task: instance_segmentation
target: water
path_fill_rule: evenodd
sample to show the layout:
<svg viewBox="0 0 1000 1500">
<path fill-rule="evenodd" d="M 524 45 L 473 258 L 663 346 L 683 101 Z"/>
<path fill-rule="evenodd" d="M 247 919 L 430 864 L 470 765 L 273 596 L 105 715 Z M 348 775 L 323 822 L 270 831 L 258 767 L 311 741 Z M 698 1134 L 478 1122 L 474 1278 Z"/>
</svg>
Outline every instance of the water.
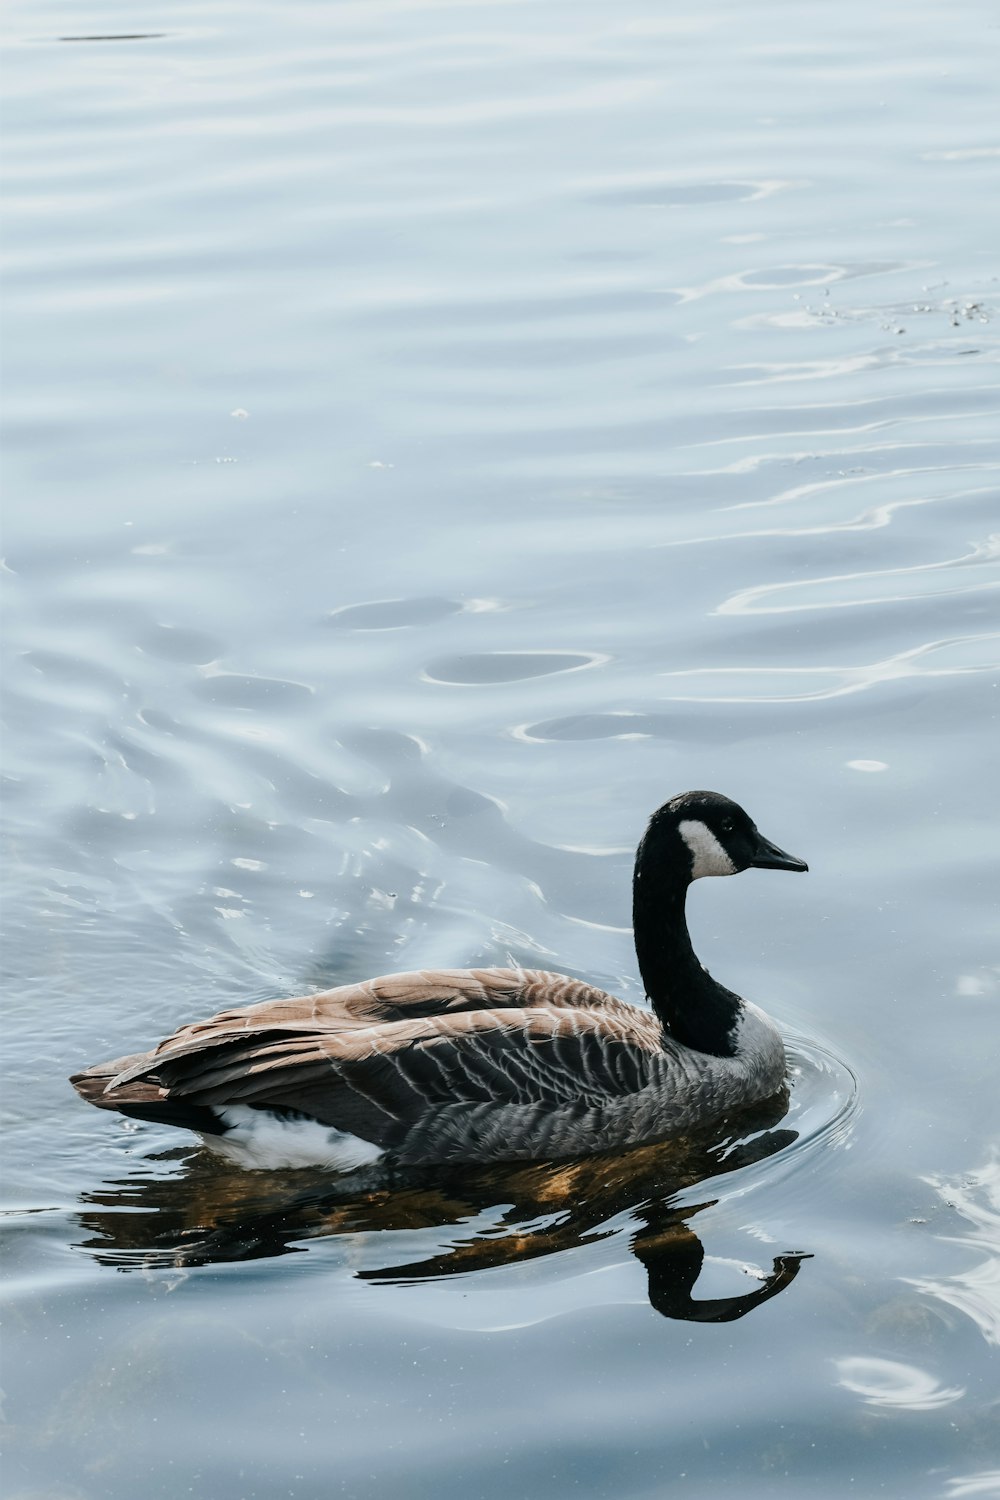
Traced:
<svg viewBox="0 0 1000 1500">
<path fill-rule="evenodd" d="M 7 1492 L 13 1500 L 157 1497 L 604 1496 L 965 1497 L 1000 1494 L 996 860 L 998 278 L 996 16 L 987 3 L 667 10 L 652 4 L 407 3 L 81 7 L 14 0 L 5 11 L 6 967 Z M 420 965 L 518 961 L 567 969 L 639 1000 L 628 922 L 630 852 L 652 807 L 689 785 L 723 789 L 812 867 L 806 879 L 756 873 L 694 890 L 691 927 L 711 969 L 780 1018 L 794 1059 L 788 1115 L 680 1148 L 582 1164 L 434 1175 L 402 1184 L 235 1172 L 177 1132 L 119 1122 L 76 1101 L 64 1076 L 226 1005 Z"/>
</svg>

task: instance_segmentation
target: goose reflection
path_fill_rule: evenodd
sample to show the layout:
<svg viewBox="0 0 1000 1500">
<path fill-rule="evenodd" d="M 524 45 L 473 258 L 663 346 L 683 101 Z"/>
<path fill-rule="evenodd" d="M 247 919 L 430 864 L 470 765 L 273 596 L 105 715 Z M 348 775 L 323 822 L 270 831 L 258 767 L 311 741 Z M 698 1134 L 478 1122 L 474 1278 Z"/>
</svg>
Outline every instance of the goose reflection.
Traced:
<svg viewBox="0 0 1000 1500">
<path fill-rule="evenodd" d="M 692 1221 L 722 1195 L 711 1187 L 720 1178 L 760 1162 L 793 1144 L 798 1133 L 780 1125 L 789 1101 L 783 1092 L 736 1120 L 718 1123 L 711 1139 L 694 1137 L 571 1162 L 480 1168 L 369 1170 L 334 1179 L 314 1172 L 252 1173 L 231 1169 L 208 1151 L 170 1152 L 144 1164 L 141 1171 L 83 1196 L 80 1221 L 88 1236 L 78 1244 L 100 1263 L 120 1270 L 193 1267 L 266 1258 L 307 1250 L 309 1241 L 363 1235 L 364 1257 L 392 1255 L 395 1231 L 427 1236 L 428 1254 L 403 1264 L 379 1264 L 355 1271 L 359 1279 L 376 1284 L 414 1284 L 517 1264 L 569 1250 L 596 1239 L 628 1233 L 630 1249 L 647 1273 L 649 1304 L 667 1319 L 715 1323 L 737 1320 L 791 1285 L 807 1255 L 797 1250 L 775 1256 L 770 1272 L 741 1295 L 707 1299 L 694 1296 L 706 1253 Z M 707 1192 L 703 1202 L 678 1201 L 679 1194 L 704 1180 Z"/>
</svg>

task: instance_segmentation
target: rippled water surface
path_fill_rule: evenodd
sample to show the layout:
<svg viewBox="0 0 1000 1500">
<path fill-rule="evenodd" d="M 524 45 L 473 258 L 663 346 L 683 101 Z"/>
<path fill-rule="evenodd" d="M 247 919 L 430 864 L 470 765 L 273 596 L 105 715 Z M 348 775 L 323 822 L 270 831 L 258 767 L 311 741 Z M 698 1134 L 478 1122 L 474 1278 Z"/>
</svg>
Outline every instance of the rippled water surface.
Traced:
<svg viewBox="0 0 1000 1500">
<path fill-rule="evenodd" d="M 501 0 L 74 5 L 10 0 L 5 11 L 5 740 L 7 1492 L 13 1500 L 504 1497 L 975 1497 L 1000 1495 L 1000 1205 L 996 884 L 1000 246 L 997 15 L 992 3 L 709 6 Z M 766 834 L 810 860 L 811 874 L 703 882 L 690 901 L 697 949 L 718 976 L 773 1011 L 790 1041 L 789 1107 L 678 1144 L 580 1163 L 428 1173 L 403 1180 L 241 1172 L 207 1155 L 192 1136 L 88 1110 L 64 1081 L 75 1067 L 144 1047 L 199 1013 L 405 967 L 519 962 L 568 970 L 641 1001 L 628 925 L 631 850 L 652 807 L 688 786 L 717 787 L 745 803 Z"/>
</svg>

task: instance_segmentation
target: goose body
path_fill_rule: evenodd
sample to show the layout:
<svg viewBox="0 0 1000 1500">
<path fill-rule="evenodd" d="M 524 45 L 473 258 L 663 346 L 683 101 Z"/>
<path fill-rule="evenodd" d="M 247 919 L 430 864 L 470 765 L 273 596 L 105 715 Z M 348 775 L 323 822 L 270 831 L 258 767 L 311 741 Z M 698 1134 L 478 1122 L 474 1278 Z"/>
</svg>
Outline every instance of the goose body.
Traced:
<svg viewBox="0 0 1000 1500">
<path fill-rule="evenodd" d="M 227 1010 L 207 1020 L 186 1025 L 150 1051 L 98 1065 L 72 1077 L 79 1094 L 98 1107 L 199 1131 L 209 1145 L 249 1167 L 320 1165 L 350 1170 L 385 1156 L 400 1163 L 568 1158 L 623 1148 L 686 1133 L 776 1093 L 783 1084 L 786 1060 L 779 1031 L 766 1014 L 715 982 L 694 956 L 683 912 L 687 887 L 700 876 L 733 874 L 749 867 L 806 870 L 806 865 L 765 840 L 742 808 L 717 793 L 687 792 L 654 813 L 637 852 L 632 891 L 636 951 L 651 1010 L 644 1010 L 563 974 L 524 969 L 428 970 L 390 975 L 309 995 Z"/>
</svg>

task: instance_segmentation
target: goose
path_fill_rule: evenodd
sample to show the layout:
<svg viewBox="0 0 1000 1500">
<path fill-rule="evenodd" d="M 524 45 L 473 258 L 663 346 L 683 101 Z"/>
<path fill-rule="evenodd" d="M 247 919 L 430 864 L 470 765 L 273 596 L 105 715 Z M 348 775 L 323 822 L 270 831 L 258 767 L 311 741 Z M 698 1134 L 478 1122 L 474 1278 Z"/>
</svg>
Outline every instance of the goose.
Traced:
<svg viewBox="0 0 1000 1500">
<path fill-rule="evenodd" d="M 806 872 L 808 865 L 764 838 L 743 808 L 719 793 L 691 790 L 667 801 L 652 815 L 637 850 L 633 880 L 633 939 L 649 1009 L 640 1008 L 565 974 L 520 968 L 422 970 L 388 975 L 318 993 L 242 1006 L 181 1027 L 152 1050 L 89 1067 L 69 1080 L 87 1102 L 126 1116 L 188 1128 L 236 1164 L 251 1168 L 323 1167 L 352 1172 L 380 1160 L 399 1165 L 570 1159 L 683 1136 L 781 1091 L 787 1066 L 780 1030 L 764 1012 L 715 981 L 695 956 L 684 915 L 687 889 L 697 878 L 730 876 L 750 868 Z"/>
</svg>

